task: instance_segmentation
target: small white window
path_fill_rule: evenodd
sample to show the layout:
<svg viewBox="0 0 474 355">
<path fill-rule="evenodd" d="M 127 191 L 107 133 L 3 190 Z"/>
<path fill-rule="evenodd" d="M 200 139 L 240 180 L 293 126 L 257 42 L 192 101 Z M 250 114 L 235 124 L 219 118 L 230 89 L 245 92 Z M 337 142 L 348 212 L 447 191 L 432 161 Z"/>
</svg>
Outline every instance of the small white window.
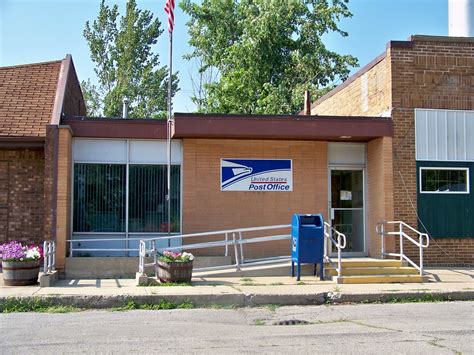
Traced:
<svg viewBox="0 0 474 355">
<path fill-rule="evenodd" d="M 448 167 L 444 168 L 438 167 L 420 167 L 420 193 L 448 193 L 452 194 L 461 193 L 469 193 L 470 189 L 469 184 L 469 168 L 460 168 Z"/>
</svg>

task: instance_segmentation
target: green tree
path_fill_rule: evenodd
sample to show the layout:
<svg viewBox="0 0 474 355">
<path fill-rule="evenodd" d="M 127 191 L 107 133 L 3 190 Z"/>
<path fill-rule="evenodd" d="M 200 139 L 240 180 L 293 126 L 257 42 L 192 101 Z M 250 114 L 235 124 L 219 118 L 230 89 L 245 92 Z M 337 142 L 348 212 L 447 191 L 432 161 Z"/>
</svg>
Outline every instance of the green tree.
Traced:
<svg viewBox="0 0 474 355">
<path fill-rule="evenodd" d="M 84 31 L 84 36 L 90 48 L 91 58 L 95 65 L 94 69 L 98 79 L 98 85 L 93 85 L 90 80 L 81 83 L 88 110 L 88 115 L 104 115 L 108 117 L 121 117 L 123 97 L 130 99 L 129 112 L 129 117 L 144 117 L 161 118 L 166 116 L 167 108 L 168 76 L 168 66 L 160 66 L 159 55 L 153 52 L 153 47 L 162 33 L 161 24 L 158 19 L 154 19 L 150 11 L 138 9 L 135 0 L 127 1 L 125 15 L 119 19 L 118 5 L 110 7 L 102 0 L 100 4 L 98 17 L 91 24 L 87 20 Z M 178 83 L 177 74 L 173 74 L 172 92 L 173 96 L 178 89 Z"/>
<path fill-rule="evenodd" d="M 270 114 L 297 113 L 302 107 L 304 91 L 309 89 L 314 97 L 318 97 L 328 91 L 336 80 L 346 80 L 350 71 L 350 67 L 357 66 L 357 59 L 350 55 L 340 55 L 327 49 L 320 36 L 330 32 L 336 32 L 343 36 L 349 35 L 338 27 L 338 21 L 343 18 L 352 16 L 347 6 L 347 0 L 202 0 L 201 5 L 188 0 L 183 0 L 179 6 L 191 17 L 187 24 L 193 51 L 186 59 L 199 58 L 202 64 L 199 72 L 203 73 L 213 67 L 218 73 L 218 79 L 205 85 L 206 101 L 200 105 L 202 112 L 243 113 L 265 113 Z"/>
</svg>

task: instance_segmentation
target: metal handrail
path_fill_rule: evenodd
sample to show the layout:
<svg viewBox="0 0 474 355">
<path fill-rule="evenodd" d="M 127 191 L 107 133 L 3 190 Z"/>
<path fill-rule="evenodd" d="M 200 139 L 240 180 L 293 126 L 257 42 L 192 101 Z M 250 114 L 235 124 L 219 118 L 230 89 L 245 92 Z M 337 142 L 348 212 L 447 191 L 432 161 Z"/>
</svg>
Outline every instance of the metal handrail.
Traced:
<svg viewBox="0 0 474 355">
<path fill-rule="evenodd" d="M 66 240 L 69 245 L 69 256 L 73 257 L 75 251 L 88 252 L 135 252 L 138 250 L 134 248 L 74 248 L 74 243 L 81 242 L 85 242 L 89 243 L 96 242 L 106 242 L 121 241 L 125 242 L 130 241 L 136 241 L 138 242 L 142 240 L 148 241 L 155 240 L 169 240 L 218 235 L 226 235 L 226 241 L 230 233 L 238 233 L 239 240 L 242 240 L 242 233 L 249 232 L 267 230 L 287 228 L 291 227 L 291 225 L 272 225 L 274 226 L 252 227 L 206 232 L 187 234 L 172 233 L 171 235 L 160 233 L 157 237 L 149 238 L 129 238 L 125 237 L 117 238 L 105 238 L 71 239 Z M 241 245 L 240 249 L 241 259 L 243 259 L 243 248 Z M 226 257 L 228 254 L 228 245 L 225 245 L 226 249 Z M 115 234 L 111 232 L 107 232 L 108 235 Z M 165 250 L 174 250 L 169 247 Z M 83 233 L 77 233 L 80 235 L 87 235 Z M 101 232 L 96 234 L 106 234 Z M 175 249 L 183 249 L 179 247 Z M 241 243 L 245 244 L 246 242 Z"/>
<path fill-rule="evenodd" d="M 167 236 L 167 235 L 159 237 L 140 239 L 147 241 L 151 240 L 166 239 L 188 238 L 204 236 L 218 235 L 222 235 L 228 233 L 233 233 L 252 232 L 257 231 L 288 228 L 292 226 L 289 224 L 285 225 L 275 225 L 269 226 L 253 227 L 233 229 L 216 231 L 187 234 L 182 235 L 180 234 L 173 236 Z"/>
<path fill-rule="evenodd" d="M 43 272 L 45 275 L 53 272 L 55 269 L 56 255 L 55 257 L 56 251 L 56 246 L 55 241 L 49 240 L 43 242 L 43 257 L 44 261 L 43 268 Z"/>
<path fill-rule="evenodd" d="M 331 244 L 337 248 L 337 269 L 338 277 L 342 277 L 342 256 L 341 258 L 342 251 L 346 246 L 346 236 L 342 233 L 335 229 L 333 226 L 326 222 L 324 222 L 325 245 L 325 253 L 324 257 L 330 264 L 334 265 L 330 257 L 331 252 L 332 248 L 330 245 Z M 332 237 L 333 231 L 337 236 L 337 241 Z"/>
<path fill-rule="evenodd" d="M 166 250 L 201 249 L 217 247 L 225 247 L 225 255 L 228 256 L 229 246 L 234 248 L 235 264 L 230 266 L 234 266 L 238 272 L 242 264 L 246 263 L 243 252 L 243 245 L 245 244 L 266 242 L 280 240 L 291 240 L 291 234 L 284 234 L 250 238 L 244 239 L 241 233 L 289 228 L 292 226 L 288 225 L 280 225 L 235 229 L 207 232 L 196 233 L 174 236 L 164 236 L 156 238 L 140 239 L 139 250 L 139 273 L 144 276 L 146 267 L 154 267 L 156 276 L 158 266 L 157 261 L 157 253 L 162 252 Z M 157 248 L 156 241 L 169 239 L 184 238 L 182 239 L 209 236 L 214 236 L 217 235 L 223 235 L 225 239 L 216 241 L 194 243 L 172 247 Z M 144 260 L 148 257 L 153 257 L 153 262 L 147 264 Z M 214 269 L 217 267 L 210 267 L 204 269 Z M 266 262 L 262 258 L 259 262 Z M 227 265 L 226 268 L 230 267 Z"/>
<path fill-rule="evenodd" d="M 77 239 L 69 239 L 65 242 L 69 243 L 69 256 L 72 257 L 74 256 L 74 252 L 78 251 L 85 252 L 103 252 L 101 251 L 108 252 L 135 252 L 138 250 L 135 248 L 74 248 L 74 243 L 81 242 L 108 242 L 121 241 L 125 242 L 136 241 L 138 242 L 144 238 L 131 238 L 124 237 L 120 238 L 99 238 Z M 100 235 L 105 234 L 101 232 Z M 179 235 L 175 233 L 174 235 Z"/>
<path fill-rule="evenodd" d="M 429 237 L 427 233 L 420 232 L 414 228 L 402 221 L 386 221 L 376 224 L 376 231 L 381 237 L 381 255 L 383 259 L 386 256 L 392 256 L 399 257 L 401 261 L 405 260 L 406 261 L 420 272 L 420 276 L 423 276 L 424 271 L 423 260 L 424 249 L 429 247 Z M 419 265 L 412 261 L 404 252 L 403 240 L 406 239 L 419 248 Z M 389 253 L 385 251 L 385 236 L 399 236 L 399 243 L 400 253 Z M 418 240 L 411 237 L 411 236 L 404 232 L 403 228 L 406 228 L 418 235 Z M 385 227 L 387 225 L 391 225 L 398 226 L 398 230 L 386 232 Z M 426 239 L 425 244 L 423 239 Z"/>
</svg>

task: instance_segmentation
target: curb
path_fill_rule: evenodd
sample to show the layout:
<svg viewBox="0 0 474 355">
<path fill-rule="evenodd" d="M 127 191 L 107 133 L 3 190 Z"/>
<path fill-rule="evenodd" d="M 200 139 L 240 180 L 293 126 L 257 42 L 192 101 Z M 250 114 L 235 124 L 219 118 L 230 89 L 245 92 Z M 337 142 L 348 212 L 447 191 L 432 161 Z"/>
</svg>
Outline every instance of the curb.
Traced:
<svg viewBox="0 0 474 355">
<path fill-rule="evenodd" d="M 419 302 L 442 301 L 470 301 L 474 300 L 474 290 L 467 290 L 465 291 L 439 291 L 435 292 L 423 291 L 395 292 L 383 293 L 377 294 L 373 293 L 359 294 L 331 293 L 327 293 L 328 298 L 326 303 L 332 304 L 353 303 L 386 303 L 399 301 L 402 302 L 415 302 L 418 300 Z"/>
<path fill-rule="evenodd" d="M 20 296 L 0 297 L 0 305 L 13 300 L 24 301 L 46 301 L 51 305 L 72 306 L 83 309 L 104 309 L 120 307 L 130 301 L 134 301 L 138 304 L 155 304 L 164 300 L 178 304 L 190 302 L 196 307 L 220 306 L 245 307 L 254 307 L 272 304 L 281 306 L 300 305 L 316 305 L 329 304 L 334 305 L 352 303 L 356 304 L 397 302 L 463 301 L 474 300 L 474 289 L 465 291 L 439 292 L 413 292 L 373 294 L 355 294 L 332 292 L 326 292 L 310 294 L 301 294 L 297 295 L 291 294 L 212 294 L 190 295 L 115 295 L 111 296 L 91 295 L 84 296 L 68 295 Z"/>
</svg>

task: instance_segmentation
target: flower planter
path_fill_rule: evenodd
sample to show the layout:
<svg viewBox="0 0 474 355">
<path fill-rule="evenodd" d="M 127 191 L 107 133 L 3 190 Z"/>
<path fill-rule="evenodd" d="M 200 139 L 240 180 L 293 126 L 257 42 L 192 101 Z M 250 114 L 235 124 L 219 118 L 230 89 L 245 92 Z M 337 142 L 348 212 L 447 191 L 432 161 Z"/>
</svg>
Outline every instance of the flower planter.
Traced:
<svg viewBox="0 0 474 355">
<path fill-rule="evenodd" d="M 170 263 L 158 260 L 158 266 L 159 264 L 158 273 L 158 277 L 161 282 L 191 282 L 193 266 L 193 261 L 181 262 L 174 262 Z"/>
<path fill-rule="evenodd" d="M 7 286 L 16 286 L 33 285 L 37 284 L 38 280 L 40 264 L 41 264 L 39 259 L 34 261 L 2 261 L 3 276 L 4 284 Z"/>
</svg>

